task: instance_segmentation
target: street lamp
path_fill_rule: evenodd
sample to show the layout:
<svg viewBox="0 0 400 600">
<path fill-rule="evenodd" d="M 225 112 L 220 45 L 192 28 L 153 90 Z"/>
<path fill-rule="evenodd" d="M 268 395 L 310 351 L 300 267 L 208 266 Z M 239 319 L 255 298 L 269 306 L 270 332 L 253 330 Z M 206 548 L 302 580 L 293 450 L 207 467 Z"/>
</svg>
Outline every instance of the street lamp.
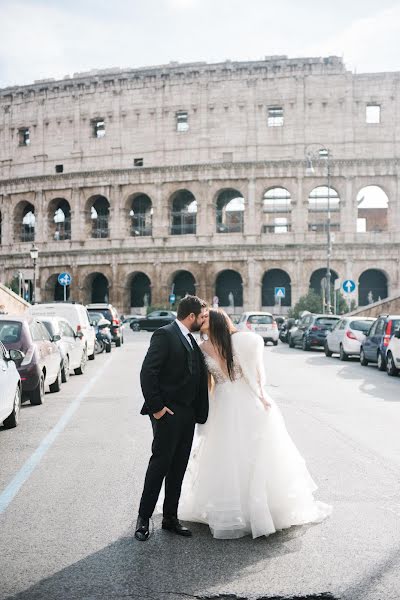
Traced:
<svg viewBox="0 0 400 600">
<path fill-rule="evenodd" d="M 319 144 L 314 144 L 319 147 L 314 151 L 308 146 L 305 153 L 306 157 L 306 175 L 312 175 L 316 172 L 312 162 L 321 159 L 326 160 L 327 174 L 327 221 L 326 225 L 327 241 L 327 256 L 326 279 L 326 310 L 328 314 L 332 314 L 331 303 L 331 272 L 330 267 L 332 246 L 331 243 L 331 223 L 330 200 L 330 178 L 331 174 L 330 167 L 331 154 L 329 149 L 324 146 Z"/>
<path fill-rule="evenodd" d="M 36 300 L 36 262 L 38 258 L 39 251 L 33 242 L 31 249 L 30 250 L 30 256 L 33 261 L 33 279 L 32 300 L 32 304 L 34 304 Z"/>
</svg>

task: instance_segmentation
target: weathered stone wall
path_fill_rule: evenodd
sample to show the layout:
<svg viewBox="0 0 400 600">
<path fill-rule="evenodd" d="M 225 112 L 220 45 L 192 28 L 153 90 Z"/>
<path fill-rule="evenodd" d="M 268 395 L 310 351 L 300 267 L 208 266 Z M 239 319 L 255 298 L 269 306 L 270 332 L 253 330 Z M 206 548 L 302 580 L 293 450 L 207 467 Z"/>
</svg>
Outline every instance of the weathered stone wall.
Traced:
<svg viewBox="0 0 400 600">
<path fill-rule="evenodd" d="M 8 288 L 0 283 L 0 314 L 21 314 L 31 305 L 24 300 Z"/>
<path fill-rule="evenodd" d="M 330 148 L 331 184 L 341 198 L 333 240 L 331 268 L 343 279 L 358 280 L 364 271 L 374 267 L 386 275 L 389 295 L 400 289 L 399 126 L 398 74 L 352 75 L 337 57 L 322 59 L 297 59 L 273 58 L 260 62 L 179 65 L 81 75 L 68 79 L 0 90 L 0 209 L 1 213 L 0 280 L 10 280 L 19 269 L 27 280 L 33 277 L 28 242 L 20 239 L 21 220 L 27 201 L 33 205 L 36 219 L 35 242 L 39 248 L 37 298 L 51 298 L 57 273 L 66 270 L 73 274 L 72 297 L 89 302 L 94 273 L 102 273 L 108 278 L 110 300 L 125 312 L 129 312 L 131 278 L 138 272 L 146 273 L 152 284 L 152 303 L 165 303 L 175 274 L 183 269 L 193 273 L 197 292 L 211 301 L 219 272 L 229 268 L 242 275 L 244 309 L 260 308 L 263 276 L 272 269 L 283 269 L 290 277 L 293 304 L 307 290 L 312 272 L 326 267 L 327 243 L 325 232 L 310 230 L 309 194 L 315 187 L 327 185 L 326 160 L 316 161 L 314 175 L 306 175 L 305 152 L 323 146 Z M 385 231 L 357 233 L 357 193 L 366 185 L 379 185 L 389 197 Z M 220 191 L 232 188 L 244 197 L 244 231 L 219 234 L 216 227 L 216 200 Z M 278 234 L 264 229 L 268 217 L 263 208 L 263 193 L 274 187 L 286 187 L 291 197 L 288 232 Z M 172 196 L 179 190 L 190 190 L 197 202 L 196 233 L 171 236 Z M 132 236 L 130 229 L 132 197 L 146 193 L 152 202 L 152 236 Z M 110 206 L 108 238 L 91 238 L 91 208 L 95 195 L 105 196 Z M 71 239 L 57 240 L 54 233 L 54 208 L 57 199 L 66 199 L 71 209 Z M 366 104 L 381 105 L 381 123 L 365 123 Z M 268 126 L 268 108 L 283 107 L 283 126 Z M 176 131 L 176 111 L 188 111 L 188 131 Z M 94 138 L 92 119 L 105 119 L 105 136 Z M 29 127 L 30 145 L 19 146 L 20 128 Z M 142 158 L 144 167 L 133 167 L 134 158 Z M 63 172 L 55 174 L 55 165 L 63 165 Z M 379 229 L 385 216 L 379 215 Z"/>
</svg>

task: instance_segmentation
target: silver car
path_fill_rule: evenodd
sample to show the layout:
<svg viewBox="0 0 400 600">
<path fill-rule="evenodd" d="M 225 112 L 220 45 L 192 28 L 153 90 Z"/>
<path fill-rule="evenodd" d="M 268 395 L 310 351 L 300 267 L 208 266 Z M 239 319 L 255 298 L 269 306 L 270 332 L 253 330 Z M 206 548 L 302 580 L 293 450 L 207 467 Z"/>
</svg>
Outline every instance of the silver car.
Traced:
<svg viewBox="0 0 400 600">
<path fill-rule="evenodd" d="M 9 429 L 18 426 L 21 403 L 21 383 L 20 376 L 13 360 L 23 360 L 24 354 L 18 350 L 7 350 L 4 345 L 0 341 L 0 423 L 3 422 L 4 428 Z"/>
<path fill-rule="evenodd" d="M 352 316 L 354 317 L 345 317 L 338 321 L 334 328 L 328 332 L 325 342 L 324 348 L 326 356 L 330 357 L 333 353 L 338 353 L 341 360 L 345 360 L 350 356 L 359 356 L 361 344 L 365 337 L 365 335 L 369 330 L 376 319 L 371 317 Z"/>
<path fill-rule="evenodd" d="M 54 317 L 38 317 L 40 321 L 44 324 L 49 333 L 52 337 L 56 336 L 56 342 L 59 349 L 62 361 L 61 372 L 62 382 L 66 383 L 72 370 L 75 374 L 83 374 L 86 364 L 86 356 L 85 347 L 80 336 L 75 333 L 70 323 L 64 317 Z"/>
<path fill-rule="evenodd" d="M 263 338 L 265 346 L 270 340 L 275 346 L 278 344 L 279 332 L 275 319 L 271 313 L 261 311 L 244 312 L 241 317 L 236 327 L 239 331 L 251 331 L 259 335 Z"/>
</svg>

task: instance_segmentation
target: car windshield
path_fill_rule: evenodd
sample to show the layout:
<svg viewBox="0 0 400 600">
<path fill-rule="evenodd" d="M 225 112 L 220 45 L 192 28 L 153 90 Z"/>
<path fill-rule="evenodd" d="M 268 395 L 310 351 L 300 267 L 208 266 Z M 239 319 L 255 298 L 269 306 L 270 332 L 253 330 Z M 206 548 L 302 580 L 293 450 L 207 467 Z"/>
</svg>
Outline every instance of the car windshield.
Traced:
<svg viewBox="0 0 400 600">
<path fill-rule="evenodd" d="M 273 317 L 269 315 L 253 315 L 248 317 L 248 322 L 252 324 L 271 324 L 273 321 Z"/>
<path fill-rule="evenodd" d="M 350 328 L 357 331 L 360 331 L 365 334 L 369 331 L 373 322 L 372 321 L 356 320 L 357 321 L 352 321 L 350 324 Z"/>
<path fill-rule="evenodd" d="M 90 323 L 93 325 L 97 325 L 97 324 L 100 320 L 104 318 L 102 313 L 100 312 L 89 312 Z"/>
<path fill-rule="evenodd" d="M 339 319 L 337 318 L 321 317 L 323 318 L 317 318 L 315 322 L 318 326 L 327 328 L 328 329 L 332 329 L 334 325 L 338 322 Z"/>
<path fill-rule="evenodd" d="M 20 322 L 8 321 L 0 321 L 0 341 L 4 343 L 12 343 L 19 342 L 21 337 L 22 325 Z"/>
<path fill-rule="evenodd" d="M 88 309 L 90 315 L 97 314 L 99 314 L 100 312 L 101 315 L 112 323 L 113 319 L 113 317 L 110 309 L 106 308 L 101 308 L 97 309 Z"/>
<path fill-rule="evenodd" d="M 392 322 L 391 332 L 394 333 L 395 330 L 400 328 L 400 319 L 393 319 Z"/>
</svg>

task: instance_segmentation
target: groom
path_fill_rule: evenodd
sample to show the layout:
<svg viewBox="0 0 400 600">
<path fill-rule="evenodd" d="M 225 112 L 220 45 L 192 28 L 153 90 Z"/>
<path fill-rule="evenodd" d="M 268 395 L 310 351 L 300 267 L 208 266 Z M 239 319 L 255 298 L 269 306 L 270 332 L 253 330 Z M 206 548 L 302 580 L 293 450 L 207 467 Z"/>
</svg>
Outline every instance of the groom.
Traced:
<svg viewBox="0 0 400 600">
<path fill-rule="evenodd" d="M 140 414 L 149 414 L 153 430 L 152 455 L 149 462 L 140 504 L 135 534 L 135 538 L 140 541 L 146 541 L 149 536 L 149 520 L 155 508 L 164 478 L 165 480 L 165 498 L 163 506 L 162 528 L 183 536 L 192 536 L 191 531 L 180 523 L 177 517 L 177 513 L 182 483 L 189 458 L 194 434 L 195 423 L 205 423 L 208 415 L 208 384 L 207 373 L 202 354 L 192 334 L 200 329 L 207 315 L 207 304 L 196 296 L 188 295 L 179 302 L 176 321 L 155 331 L 141 369 L 141 386 L 145 401 Z"/>
</svg>

